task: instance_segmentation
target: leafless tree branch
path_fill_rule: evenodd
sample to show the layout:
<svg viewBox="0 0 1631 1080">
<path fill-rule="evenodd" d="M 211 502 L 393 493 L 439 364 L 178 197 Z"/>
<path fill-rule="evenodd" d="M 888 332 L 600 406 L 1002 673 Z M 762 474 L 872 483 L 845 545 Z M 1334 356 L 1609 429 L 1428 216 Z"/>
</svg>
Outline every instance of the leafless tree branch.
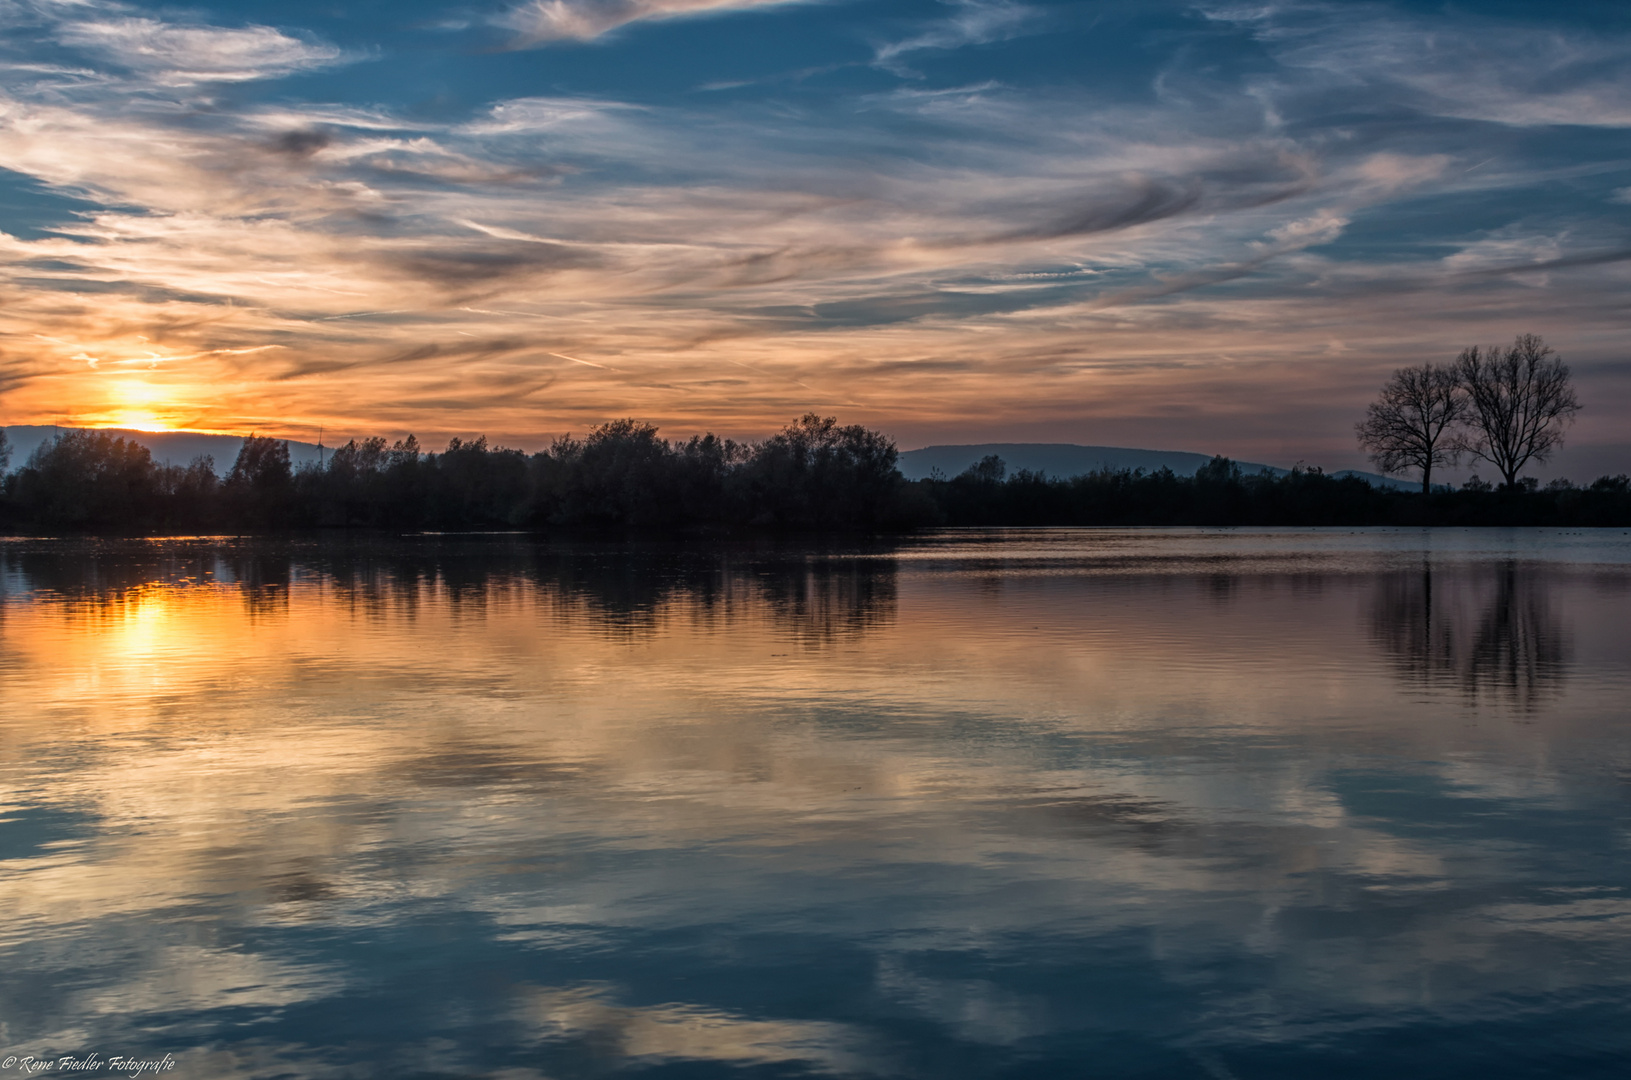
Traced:
<svg viewBox="0 0 1631 1080">
<path fill-rule="evenodd" d="M 1460 452 L 1451 429 L 1466 417 L 1467 401 L 1454 368 L 1430 364 L 1396 370 L 1376 401 L 1368 407 L 1366 418 L 1355 426 L 1359 443 L 1382 472 L 1392 474 L 1419 468 L 1424 494 L 1430 491 L 1433 467 L 1455 461 Z"/>
<path fill-rule="evenodd" d="M 1456 447 L 1496 467 L 1508 487 L 1518 484 L 1519 473 L 1529 462 L 1543 463 L 1563 441 L 1563 430 L 1581 408 L 1573 388 L 1569 367 L 1537 336 L 1523 333 L 1510 348 L 1466 348 L 1455 361 L 1455 372 L 1467 396 L 1467 428 L 1455 440 Z"/>
</svg>

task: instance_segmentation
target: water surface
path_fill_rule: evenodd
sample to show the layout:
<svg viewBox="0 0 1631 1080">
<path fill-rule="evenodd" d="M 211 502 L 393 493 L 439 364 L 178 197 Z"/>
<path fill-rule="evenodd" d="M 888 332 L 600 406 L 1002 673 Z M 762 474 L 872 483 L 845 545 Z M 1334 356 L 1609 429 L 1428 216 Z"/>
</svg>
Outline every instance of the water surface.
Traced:
<svg viewBox="0 0 1631 1080">
<path fill-rule="evenodd" d="M 1006 1077 L 1622 1077 L 1631 1043 L 1631 536 L 1624 531 L 1025 530 L 953 532 L 875 545 L 567 545 L 506 536 L 358 541 L 0 541 L 0 1039 L 3 1055 L 172 1057 L 184 1077 Z"/>
</svg>

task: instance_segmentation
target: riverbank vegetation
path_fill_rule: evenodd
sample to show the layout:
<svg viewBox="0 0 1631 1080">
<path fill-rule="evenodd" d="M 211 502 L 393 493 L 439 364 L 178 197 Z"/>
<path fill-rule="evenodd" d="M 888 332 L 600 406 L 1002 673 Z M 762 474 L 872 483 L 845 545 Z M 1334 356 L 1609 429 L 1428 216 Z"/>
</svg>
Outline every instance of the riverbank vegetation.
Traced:
<svg viewBox="0 0 1631 1080">
<path fill-rule="evenodd" d="M 424 453 L 412 435 L 391 444 L 379 437 L 350 442 L 318 465 L 293 468 L 286 443 L 251 435 L 224 479 L 207 457 L 183 466 L 155 463 L 147 447 L 97 430 L 70 430 L 38 448 L 25 464 L 0 480 L 0 533 L 231 533 L 354 528 L 398 531 L 579 528 L 671 529 L 736 527 L 780 531 L 901 531 L 934 520 L 933 507 L 898 473 L 896 444 L 877 432 L 811 414 L 762 442 L 745 444 L 707 434 L 678 443 L 660 438 L 655 427 L 628 419 L 605 424 L 582 439 L 566 438 L 537 454 L 490 446 L 485 438 L 452 441 L 439 453 Z"/>
<path fill-rule="evenodd" d="M 1631 477 L 1603 477 L 1583 488 L 1563 480 L 1542 487 L 1531 481 L 1500 489 L 1474 481 L 1457 490 L 1438 488 L 1426 494 L 1397 488 L 1375 487 L 1357 476 L 1332 477 L 1317 469 L 1294 469 L 1284 474 L 1246 474 L 1227 458 L 1215 458 L 1190 478 L 1164 470 L 1153 472 L 1105 471 L 1069 478 L 1058 478 L 1022 471 L 1007 476 L 1003 461 L 991 456 L 954 478 L 924 480 L 920 486 L 947 525 L 1237 526 L 1620 526 L 1631 525 Z"/>
<path fill-rule="evenodd" d="M 0 534 L 229 534 L 346 529 L 402 532 L 479 530 L 808 531 L 895 532 L 933 526 L 1148 525 L 1284 526 L 1481 525 L 1631 526 L 1631 480 L 1608 476 L 1586 486 L 1522 482 L 1499 489 L 1479 483 L 1425 493 L 1373 487 L 1357 477 L 1331 477 L 1315 469 L 1246 475 L 1226 458 L 1216 458 L 1192 477 L 1162 471 L 1105 471 L 1067 478 L 1007 469 L 999 458 L 987 458 L 957 476 L 908 481 L 899 473 L 897 446 L 879 432 L 811 414 L 760 443 L 743 444 L 711 435 L 668 441 L 651 425 L 623 419 L 535 454 L 455 439 L 442 452 L 425 453 L 411 435 L 392 444 L 379 437 L 347 443 L 318 465 L 293 468 L 286 444 L 265 437 L 249 437 L 225 478 L 208 458 L 183 466 L 155 463 L 146 447 L 104 432 L 73 429 L 37 449 L 21 466 L 0 476 Z"/>
</svg>

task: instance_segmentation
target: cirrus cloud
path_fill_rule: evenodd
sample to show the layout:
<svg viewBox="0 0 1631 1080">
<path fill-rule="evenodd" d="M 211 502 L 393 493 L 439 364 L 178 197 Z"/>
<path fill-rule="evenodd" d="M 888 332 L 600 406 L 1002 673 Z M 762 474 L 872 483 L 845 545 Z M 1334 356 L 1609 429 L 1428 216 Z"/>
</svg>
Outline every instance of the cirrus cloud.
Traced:
<svg viewBox="0 0 1631 1080">
<path fill-rule="evenodd" d="M 671 19 L 797 3 L 803 0 L 531 0 L 500 15 L 498 24 L 516 33 L 512 47 L 523 48 L 564 40 L 590 41 L 625 25 L 639 21 Z"/>
<path fill-rule="evenodd" d="M 333 64 L 341 59 L 341 51 L 333 46 L 287 34 L 265 25 L 235 28 L 201 25 L 178 25 L 144 17 L 128 16 L 64 22 L 54 34 L 59 42 L 168 86 L 205 82 L 240 82 L 277 77 Z"/>
</svg>

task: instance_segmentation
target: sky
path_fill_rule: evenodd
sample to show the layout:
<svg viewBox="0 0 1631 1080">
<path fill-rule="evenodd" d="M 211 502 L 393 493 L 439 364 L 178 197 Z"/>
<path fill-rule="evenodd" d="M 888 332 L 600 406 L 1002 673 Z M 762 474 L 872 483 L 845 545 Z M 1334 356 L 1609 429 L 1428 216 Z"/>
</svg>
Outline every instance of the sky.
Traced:
<svg viewBox="0 0 1631 1080">
<path fill-rule="evenodd" d="M 0 421 L 255 432 L 304 439 L 415 432 L 424 443 L 479 433 L 526 449 L 625 415 L 658 424 L 664 435 L 762 436 L 809 410 L 886 431 L 905 448 L 943 442 L 1050 441 L 1197 451 L 1286 465 L 1363 466 L 1352 427 L 1391 370 L 1537 332 L 1572 366 L 1584 409 L 1547 476 L 1631 472 L 1631 4 L 1616 1 L 1447 3 L 972 0 L 251 0 L 192 7 L 88 0 L 0 0 Z"/>
</svg>

